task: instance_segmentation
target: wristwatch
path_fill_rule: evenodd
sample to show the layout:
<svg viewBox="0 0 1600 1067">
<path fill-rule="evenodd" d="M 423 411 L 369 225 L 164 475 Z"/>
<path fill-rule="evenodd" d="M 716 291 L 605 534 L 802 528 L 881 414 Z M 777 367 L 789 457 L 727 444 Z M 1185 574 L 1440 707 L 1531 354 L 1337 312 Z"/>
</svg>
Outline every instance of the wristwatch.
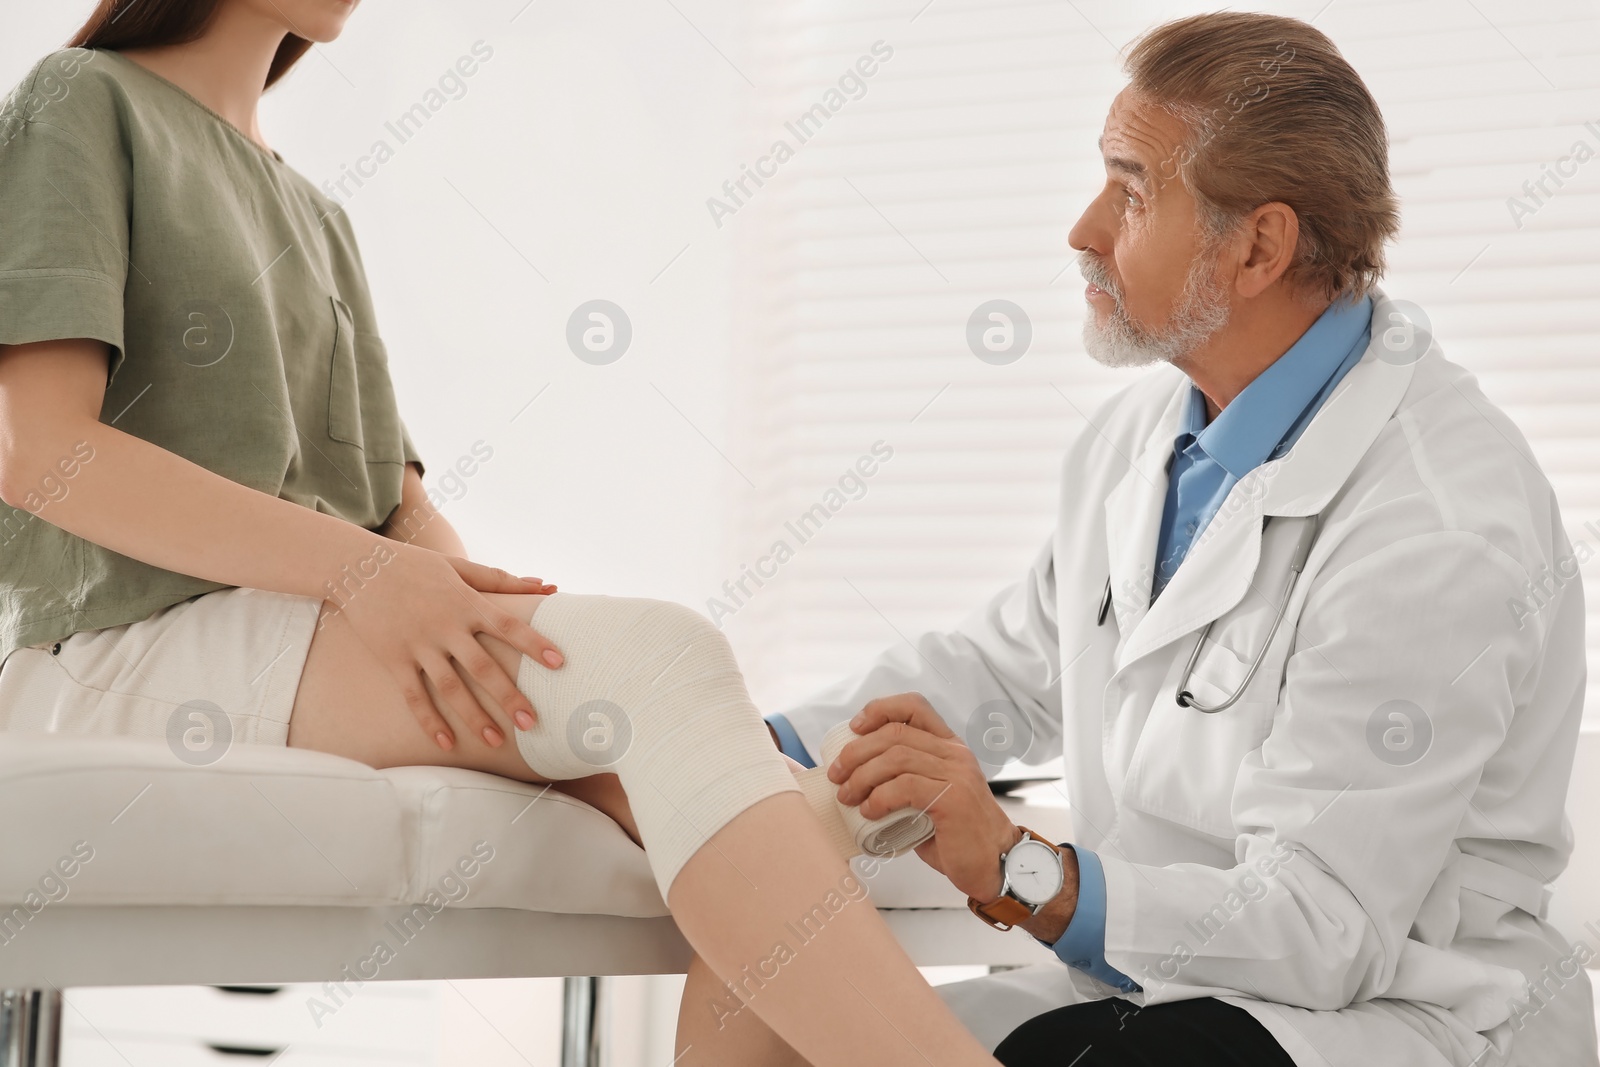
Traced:
<svg viewBox="0 0 1600 1067">
<path fill-rule="evenodd" d="M 1000 898 L 982 905 L 973 897 L 968 897 L 968 908 L 982 920 L 999 930 L 1008 930 L 1038 913 L 1041 908 L 1060 893 L 1064 884 L 1064 869 L 1060 848 L 1024 827 L 1019 827 L 1024 835 L 1001 859 L 1003 878 Z"/>
</svg>

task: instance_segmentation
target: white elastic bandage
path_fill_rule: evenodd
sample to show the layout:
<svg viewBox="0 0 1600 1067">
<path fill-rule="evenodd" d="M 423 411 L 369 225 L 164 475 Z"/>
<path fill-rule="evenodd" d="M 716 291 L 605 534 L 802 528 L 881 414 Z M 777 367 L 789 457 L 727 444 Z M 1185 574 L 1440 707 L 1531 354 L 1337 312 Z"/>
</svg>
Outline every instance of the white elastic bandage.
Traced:
<svg viewBox="0 0 1600 1067">
<path fill-rule="evenodd" d="M 861 854 L 890 857 L 909 851 L 933 836 L 935 829 L 932 818 L 923 810 L 907 808 L 897 810 L 877 819 L 864 819 L 857 806 L 845 806 L 837 800 L 838 785 L 827 779 L 827 770 L 847 743 L 858 737 L 847 722 L 840 722 L 826 732 L 822 745 L 822 757 L 817 766 L 796 773 L 795 777 L 813 810 L 817 813 L 841 857 L 847 860 Z"/>
<path fill-rule="evenodd" d="M 825 735 L 822 765 L 795 774 L 781 756 L 751 699 L 727 641 L 710 621 L 687 607 L 665 601 L 557 593 L 546 597 L 535 611 L 533 625 L 563 651 L 564 666 L 553 670 L 523 655 L 516 682 L 538 713 L 534 729 L 514 731 L 521 756 L 537 774 L 556 781 L 610 772 L 620 776 L 664 900 L 684 863 L 722 827 L 760 800 L 780 792 L 802 791 L 843 859 L 862 854 L 897 856 L 933 835 L 932 819 L 923 812 L 907 808 L 876 820 L 865 820 L 856 808 L 840 804 L 825 769 L 855 734 L 842 722 Z"/>
<path fill-rule="evenodd" d="M 687 607 L 665 601 L 556 593 L 545 598 L 536 609 L 532 625 L 562 651 L 565 665 L 553 670 L 523 655 L 516 683 L 538 713 L 534 729 L 513 731 L 522 757 L 535 772 L 548 779 L 562 780 L 616 772 L 626 793 L 664 900 L 683 864 L 724 825 L 763 798 L 799 788 L 751 700 L 726 639 L 710 621 Z"/>
</svg>

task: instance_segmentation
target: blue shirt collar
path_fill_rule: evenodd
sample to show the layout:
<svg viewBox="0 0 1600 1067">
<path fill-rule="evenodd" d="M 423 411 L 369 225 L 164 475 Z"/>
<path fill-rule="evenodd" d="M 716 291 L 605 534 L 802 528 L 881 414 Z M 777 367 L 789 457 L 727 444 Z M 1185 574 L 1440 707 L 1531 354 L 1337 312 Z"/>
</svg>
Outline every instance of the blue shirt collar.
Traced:
<svg viewBox="0 0 1600 1067">
<path fill-rule="evenodd" d="M 1344 299 L 1332 303 L 1284 354 L 1262 371 L 1207 425 L 1204 394 L 1192 384 L 1177 443 L 1180 449 L 1187 446 L 1186 436 L 1237 480 L 1269 459 L 1277 449 L 1298 437 L 1330 387 L 1363 352 L 1370 333 L 1372 301 L 1367 295 L 1354 302 Z"/>
</svg>

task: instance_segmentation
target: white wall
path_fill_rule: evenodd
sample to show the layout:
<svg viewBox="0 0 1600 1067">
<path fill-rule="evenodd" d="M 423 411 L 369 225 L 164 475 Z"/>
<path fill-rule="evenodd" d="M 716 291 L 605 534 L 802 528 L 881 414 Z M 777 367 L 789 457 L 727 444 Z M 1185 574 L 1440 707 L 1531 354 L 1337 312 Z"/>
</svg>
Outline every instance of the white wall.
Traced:
<svg viewBox="0 0 1600 1067">
<path fill-rule="evenodd" d="M 315 182 L 338 179 L 385 138 L 395 153 L 346 199 L 362 249 L 403 415 L 427 463 L 429 486 L 480 438 L 495 454 L 445 509 L 475 558 L 574 589 L 693 599 L 714 581 L 725 494 L 738 477 L 718 454 L 725 435 L 729 248 L 706 223 L 703 200 L 735 163 L 730 131 L 744 81 L 707 42 L 736 38 L 733 0 L 687 0 L 674 7 L 649 0 L 597 3 L 501 2 L 363 4 L 336 43 L 316 47 L 262 103 L 262 130 L 290 165 Z M 39 56 L 63 43 L 93 6 L 75 3 L 8 6 L 0 41 L 0 82 L 9 88 Z M 632 320 L 634 338 L 623 358 L 607 367 L 583 363 L 565 345 L 566 319 L 578 304 L 597 297 L 617 302 Z M 384 125 L 417 102 L 479 41 L 493 53 L 411 140 L 401 143 Z"/>
<path fill-rule="evenodd" d="M 645 0 L 610 4 L 515 3 L 365 5 L 340 40 L 305 59 L 282 89 L 269 94 L 263 123 L 281 152 L 312 180 L 337 179 L 384 137 L 399 147 L 347 202 L 363 249 L 404 415 L 429 466 L 429 485 L 478 438 L 495 448 L 495 457 L 445 510 L 477 559 L 553 580 L 566 589 L 682 598 L 702 586 L 713 557 L 729 471 L 707 439 L 721 443 L 726 379 L 727 249 L 696 231 L 700 192 L 730 153 L 725 133 L 740 81 L 672 8 Z M 622 359 L 605 367 L 581 362 L 565 344 L 566 320 L 577 305 L 595 297 L 615 301 L 631 318 L 634 339 Z M 384 125 L 415 103 L 479 40 L 493 54 L 412 140 L 399 144 Z M 724 34 L 730 3 L 716 0 L 686 6 L 708 34 Z"/>
</svg>

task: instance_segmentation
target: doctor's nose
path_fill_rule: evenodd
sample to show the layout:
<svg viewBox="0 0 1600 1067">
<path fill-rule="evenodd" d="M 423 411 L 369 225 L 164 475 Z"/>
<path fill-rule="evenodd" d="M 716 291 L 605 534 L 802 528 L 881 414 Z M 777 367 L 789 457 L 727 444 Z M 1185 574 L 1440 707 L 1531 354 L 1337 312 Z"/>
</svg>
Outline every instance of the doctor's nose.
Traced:
<svg viewBox="0 0 1600 1067">
<path fill-rule="evenodd" d="M 1091 251 L 1103 258 L 1109 258 L 1112 250 L 1114 229 L 1108 224 L 1103 195 L 1088 204 L 1068 233 L 1068 245 L 1078 252 Z"/>
</svg>

